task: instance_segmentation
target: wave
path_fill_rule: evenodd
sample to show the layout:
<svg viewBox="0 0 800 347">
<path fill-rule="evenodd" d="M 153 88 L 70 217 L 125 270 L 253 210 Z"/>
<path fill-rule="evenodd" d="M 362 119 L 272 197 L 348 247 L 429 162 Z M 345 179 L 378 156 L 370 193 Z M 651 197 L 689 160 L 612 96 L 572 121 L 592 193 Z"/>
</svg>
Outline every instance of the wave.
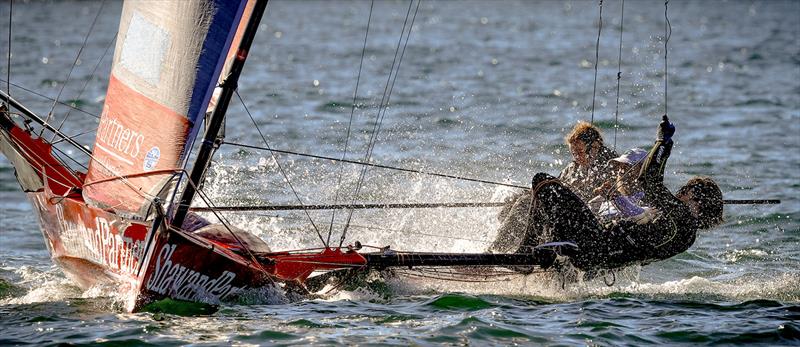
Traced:
<svg viewBox="0 0 800 347">
<path fill-rule="evenodd" d="M 84 290 L 75 285 L 71 280 L 64 276 L 63 272 L 55 266 L 44 269 L 28 266 L 22 266 L 11 271 L 5 271 L 4 278 L 0 278 L 0 306 L 22 306 L 35 305 L 43 303 L 71 303 L 79 306 L 89 304 L 99 311 L 122 311 L 125 299 L 115 286 L 97 286 Z M 2 288 L 2 283 L 6 284 L 6 288 Z"/>
<path fill-rule="evenodd" d="M 758 98 L 748 99 L 747 100 L 735 103 L 734 106 L 738 107 L 745 106 L 770 106 L 783 107 L 787 106 L 782 102 L 778 100 Z"/>
<path fill-rule="evenodd" d="M 440 280 L 402 277 L 390 278 L 386 280 L 395 295 L 428 295 L 438 293 L 461 293 L 471 295 L 497 295 L 505 297 L 519 297 L 529 300 L 538 300 L 551 303 L 570 302 L 593 299 L 628 297 L 652 300 L 683 300 L 704 302 L 709 301 L 738 301 L 767 300 L 796 303 L 800 301 L 800 273 L 786 273 L 774 275 L 749 275 L 730 280 L 716 280 L 697 276 L 661 282 L 647 282 L 638 280 L 639 270 L 632 268 L 617 274 L 617 284 L 608 286 L 600 279 L 563 285 L 557 277 L 551 274 L 536 274 L 518 277 L 499 282 L 470 283 Z M 463 304 L 459 298 L 455 304 L 449 295 L 463 295 L 461 294 L 446 294 L 428 303 L 431 305 L 467 309 L 484 305 L 482 303 L 469 301 Z M 361 296 L 368 295 L 361 292 Z M 337 293 L 337 295 L 350 295 Z"/>
</svg>

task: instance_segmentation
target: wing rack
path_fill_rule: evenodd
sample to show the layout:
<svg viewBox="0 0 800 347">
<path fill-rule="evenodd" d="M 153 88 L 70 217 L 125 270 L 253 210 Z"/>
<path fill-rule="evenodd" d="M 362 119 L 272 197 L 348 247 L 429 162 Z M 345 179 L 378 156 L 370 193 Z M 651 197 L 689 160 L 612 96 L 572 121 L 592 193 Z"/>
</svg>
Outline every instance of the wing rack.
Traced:
<svg viewBox="0 0 800 347">
<path fill-rule="evenodd" d="M 372 269 L 431 267 L 495 266 L 535 266 L 545 269 L 553 265 L 558 255 L 567 256 L 574 255 L 577 251 L 577 246 L 571 243 L 561 242 L 545 244 L 535 248 L 528 253 L 449 253 L 427 252 L 408 252 L 396 251 L 385 248 L 378 252 L 359 253 L 354 248 L 325 248 L 321 250 L 305 250 L 293 252 L 258 253 L 256 257 L 266 271 L 281 280 L 303 282 L 315 271 L 323 271 L 347 269 Z"/>
</svg>

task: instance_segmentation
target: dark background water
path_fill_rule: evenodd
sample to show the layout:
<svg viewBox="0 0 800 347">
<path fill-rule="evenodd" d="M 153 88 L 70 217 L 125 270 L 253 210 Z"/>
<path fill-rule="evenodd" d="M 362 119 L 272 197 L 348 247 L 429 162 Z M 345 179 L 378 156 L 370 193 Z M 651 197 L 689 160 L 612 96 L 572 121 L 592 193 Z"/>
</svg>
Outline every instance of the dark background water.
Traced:
<svg viewBox="0 0 800 347">
<path fill-rule="evenodd" d="M 0 343 L 47 343 L 259 344 L 263 343 L 528 344 L 597 344 L 610 345 L 738 343 L 799 344 L 800 336 L 800 116 L 800 3 L 795 1 L 671 1 L 669 11 L 673 32 L 669 42 L 669 114 L 678 128 L 666 184 L 674 189 L 693 174 L 711 175 L 720 183 L 727 198 L 777 198 L 783 203 L 769 206 L 726 206 L 725 225 L 701 234 L 691 250 L 672 259 L 625 272 L 611 288 L 597 281 L 561 287 L 536 275 L 500 283 L 470 284 L 415 280 L 390 280 L 365 289 L 335 291 L 320 299 L 295 302 L 263 297 L 250 304 L 228 304 L 212 315 L 188 317 L 147 313 L 123 314 L 109 290 L 80 291 L 51 263 L 32 211 L 6 159 L 0 159 Z M 540 170 L 554 174 L 569 161 L 562 138 L 576 121 L 590 119 L 598 3 L 581 1 L 512 2 L 425 2 L 421 4 L 372 158 L 375 163 L 523 184 Z M 241 95 L 271 147 L 338 157 L 342 155 L 370 2 L 295 2 L 271 1 L 239 85 Z M 60 99 L 96 115 L 102 106 L 112 54 L 103 55 L 116 32 L 121 3 L 107 2 L 68 82 L 67 75 L 101 2 L 15 2 L 13 7 L 11 94 L 46 116 L 53 102 L 27 92 L 21 86 L 53 98 L 67 81 Z M 663 72 L 664 2 L 628 1 L 626 5 L 617 149 L 650 145 L 664 105 Z M 357 211 L 346 240 L 413 250 L 482 251 L 493 237 L 497 224 L 493 209 Z M 375 2 L 360 84 L 348 159 L 363 158 L 409 4 L 404 1 Z M 219 204 L 296 203 L 269 153 L 223 145 L 209 175 L 207 191 Z M 359 202 L 501 201 L 513 189 L 370 169 Z M 620 1 L 604 1 L 595 119 L 613 145 Z M 261 236 L 277 250 L 320 245 L 303 213 L 229 215 L 232 222 Z M 304 203 L 335 202 L 339 167 L 329 161 L 277 156 Z M 256 145 L 264 145 L 240 103 L 232 105 L 226 139 Z M 94 129 L 96 118 L 73 110 L 64 128 L 71 135 Z M 344 166 L 340 202 L 350 201 L 359 168 Z M 9 2 L 0 2 L 0 50 L 7 51 Z M 310 214 L 319 225 L 329 225 L 329 211 Z M 333 230 L 337 239 L 346 214 L 338 212 Z M 65 117 L 68 109 L 60 105 L 54 111 L 56 123 Z M 91 146 L 93 132 L 76 138 Z M 9 70 L 4 58 L 1 80 Z"/>
</svg>

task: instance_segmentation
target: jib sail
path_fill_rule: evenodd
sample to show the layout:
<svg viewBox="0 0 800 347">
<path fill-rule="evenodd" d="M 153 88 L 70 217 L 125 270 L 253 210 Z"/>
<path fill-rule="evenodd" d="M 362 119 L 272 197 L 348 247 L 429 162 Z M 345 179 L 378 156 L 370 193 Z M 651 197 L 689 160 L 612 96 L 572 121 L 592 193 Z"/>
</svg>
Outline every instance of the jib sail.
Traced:
<svg viewBox="0 0 800 347">
<path fill-rule="evenodd" d="M 91 204 L 133 217 L 145 218 L 151 201 L 156 196 L 167 197 L 174 188 L 176 175 L 182 168 L 225 64 L 241 21 L 246 17 L 247 0 L 204 0 L 200 1 L 165 0 L 152 2 L 126 1 L 123 7 L 109 84 L 93 151 L 94 157 L 90 164 L 83 192 L 84 198 Z"/>
</svg>

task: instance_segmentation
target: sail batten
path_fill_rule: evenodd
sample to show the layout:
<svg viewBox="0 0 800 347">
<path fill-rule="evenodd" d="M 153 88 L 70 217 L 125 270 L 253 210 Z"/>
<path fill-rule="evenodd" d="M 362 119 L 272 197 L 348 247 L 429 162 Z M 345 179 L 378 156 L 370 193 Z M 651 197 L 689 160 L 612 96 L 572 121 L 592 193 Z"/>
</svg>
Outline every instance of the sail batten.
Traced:
<svg viewBox="0 0 800 347">
<path fill-rule="evenodd" d="M 126 1 L 123 7 L 113 64 L 108 88 L 94 147 L 94 156 L 87 173 L 87 182 L 102 182 L 84 188 L 84 197 L 90 204 L 136 218 L 145 218 L 152 197 L 170 195 L 175 185 L 172 172 L 181 171 L 222 72 L 247 5 L 247 0 L 203 0 L 199 1 L 165 0 L 156 2 Z M 152 175 L 141 174 L 153 171 Z"/>
</svg>

